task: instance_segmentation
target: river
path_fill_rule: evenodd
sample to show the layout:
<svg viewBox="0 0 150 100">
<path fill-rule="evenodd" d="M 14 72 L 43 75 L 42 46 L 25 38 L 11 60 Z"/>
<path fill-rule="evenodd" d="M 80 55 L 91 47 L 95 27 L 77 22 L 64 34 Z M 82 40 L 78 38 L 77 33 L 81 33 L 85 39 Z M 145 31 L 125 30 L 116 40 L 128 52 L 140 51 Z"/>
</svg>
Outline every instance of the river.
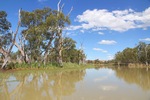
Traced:
<svg viewBox="0 0 150 100">
<path fill-rule="evenodd" d="M 0 100 L 150 100 L 150 70 L 137 68 L 97 68 L 97 69 L 75 70 L 66 70 L 54 71 L 46 70 L 20 71 L 16 71 L 0 72 Z"/>
</svg>

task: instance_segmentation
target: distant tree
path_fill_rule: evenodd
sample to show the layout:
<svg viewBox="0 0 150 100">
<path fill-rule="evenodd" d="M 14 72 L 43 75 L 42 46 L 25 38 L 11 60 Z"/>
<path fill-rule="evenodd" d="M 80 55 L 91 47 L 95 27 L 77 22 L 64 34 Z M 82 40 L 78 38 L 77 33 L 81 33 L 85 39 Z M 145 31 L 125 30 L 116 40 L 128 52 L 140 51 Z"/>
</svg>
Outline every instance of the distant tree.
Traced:
<svg viewBox="0 0 150 100">
<path fill-rule="evenodd" d="M 132 48 L 127 48 L 122 51 L 123 52 L 118 52 L 115 56 L 115 60 L 118 64 L 123 63 L 127 63 L 125 64 L 132 63 L 140 63 L 148 65 L 150 62 L 150 45 L 143 42 L 139 42 L 139 43 L 136 47 Z"/>
<path fill-rule="evenodd" d="M 147 66 L 150 61 L 150 45 L 143 42 L 139 42 L 138 46 L 137 47 L 138 51 L 138 55 L 139 61 L 146 64 Z"/>
</svg>

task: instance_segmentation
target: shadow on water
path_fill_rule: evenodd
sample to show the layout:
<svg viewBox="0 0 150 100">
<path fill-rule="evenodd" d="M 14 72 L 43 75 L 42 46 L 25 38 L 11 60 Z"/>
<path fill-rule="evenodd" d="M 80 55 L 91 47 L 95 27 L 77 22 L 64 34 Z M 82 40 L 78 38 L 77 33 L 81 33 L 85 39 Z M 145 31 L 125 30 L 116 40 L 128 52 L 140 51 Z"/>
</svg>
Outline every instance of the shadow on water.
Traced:
<svg viewBox="0 0 150 100">
<path fill-rule="evenodd" d="M 72 70 L 70 71 L 49 72 L 42 71 L 28 72 L 20 72 L 8 74 L 0 74 L 0 99 L 3 100 L 43 100 L 55 100 L 53 99 L 61 100 L 61 97 L 64 96 L 70 95 L 74 92 L 76 91 L 75 84 L 83 79 L 85 75 L 85 71 L 83 70 Z"/>
</svg>

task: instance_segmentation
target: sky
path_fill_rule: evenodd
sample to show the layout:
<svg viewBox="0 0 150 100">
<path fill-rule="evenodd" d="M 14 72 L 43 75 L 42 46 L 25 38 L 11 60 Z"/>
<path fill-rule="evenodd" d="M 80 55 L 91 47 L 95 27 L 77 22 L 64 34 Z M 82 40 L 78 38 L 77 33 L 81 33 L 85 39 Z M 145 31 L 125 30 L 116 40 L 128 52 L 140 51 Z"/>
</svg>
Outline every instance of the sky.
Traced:
<svg viewBox="0 0 150 100">
<path fill-rule="evenodd" d="M 70 10 L 73 6 L 73 10 L 70 15 L 71 25 L 66 27 L 64 31 L 68 37 L 70 37 L 77 42 L 77 49 L 80 49 L 82 47 L 86 55 L 88 60 L 92 60 L 96 59 L 103 60 L 109 60 L 113 59 L 116 53 L 128 47 L 131 48 L 137 46 L 140 41 L 146 42 L 147 44 L 150 43 L 150 0 L 62 0 L 60 5 L 64 4 L 64 7 L 63 12 L 67 15 Z M 8 16 L 8 20 L 12 23 L 12 29 L 14 32 L 17 26 L 18 16 L 18 11 L 21 7 L 24 10 L 28 11 L 32 11 L 36 9 L 41 9 L 45 7 L 49 7 L 53 9 L 57 10 L 57 4 L 59 0 L 0 0 L 0 10 L 3 10 L 7 12 Z"/>
</svg>

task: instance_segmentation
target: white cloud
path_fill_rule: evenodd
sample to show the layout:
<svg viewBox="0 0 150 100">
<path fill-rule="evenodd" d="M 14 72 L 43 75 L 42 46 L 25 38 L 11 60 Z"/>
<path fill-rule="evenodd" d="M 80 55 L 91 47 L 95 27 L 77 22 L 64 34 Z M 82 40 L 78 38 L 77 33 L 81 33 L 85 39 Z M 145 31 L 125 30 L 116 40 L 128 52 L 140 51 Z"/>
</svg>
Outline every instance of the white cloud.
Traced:
<svg viewBox="0 0 150 100">
<path fill-rule="evenodd" d="M 100 48 L 93 48 L 93 50 L 98 51 L 105 53 L 107 53 L 107 51 Z"/>
<path fill-rule="evenodd" d="M 144 39 L 138 39 L 141 41 L 150 41 L 150 38 L 146 38 Z"/>
<path fill-rule="evenodd" d="M 104 35 L 104 33 L 102 32 L 98 32 L 99 35 Z"/>
<path fill-rule="evenodd" d="M 82 13 L 84 14 L 78 15 L 76 20 L 80 23 L 80 25 L 74 26 L 70 26 L 70 29 L 75 29 L 73 30 L 82 29 L 89 29 L 97 31 L 100 30 L 111 30 L 121 32 L 128 31 L 129 29 L 140 28 L 147 29 L 145 28 L 150 27 L 150 7 L 145 10 L 141 12 L 137 12 L 132 9 L 119 10 L 109 11 L 106 9 L 101 9 L 87 10 Z"/>
<path fill-rule="evenodd" d="M 70 26 L 65 29 L 67 30 L 71 30 L 72 31 L 82 28 L 82 26 Z"/>
<path fill-rule="evenodd" d="M 84 30 L 80 30 L 81 34 L 82 33 L 86 32 Z"/>
<path fill-rule="evenodd" d="M 38 2 L 44 2 L 48 0 L 46 0 L 38 0 Z"/>
<path fill-rule="evenodd" d="M 101 40 L 101 41 L 97 43 L 101 44 L 112 45 L 118 43 L 116 41 L 112 40 Z"/>
</svg>

